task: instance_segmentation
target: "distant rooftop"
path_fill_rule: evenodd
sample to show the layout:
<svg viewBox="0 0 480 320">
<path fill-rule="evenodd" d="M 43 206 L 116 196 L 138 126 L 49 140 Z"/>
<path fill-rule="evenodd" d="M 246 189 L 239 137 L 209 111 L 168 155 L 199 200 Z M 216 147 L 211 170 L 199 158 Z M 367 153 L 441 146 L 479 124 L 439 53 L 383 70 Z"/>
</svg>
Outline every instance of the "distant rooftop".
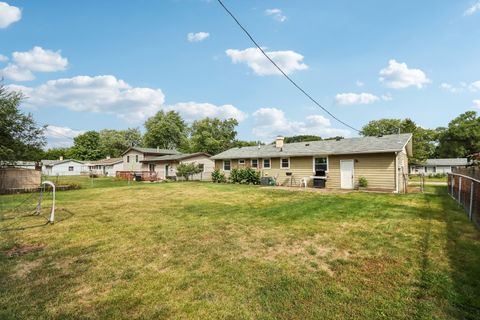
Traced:
<svg viewBox="0 0 480 320">
<path fill-rule="evenodd" d="M 468 165 L 468 159 L 466 158 L 444 158 L 440 159 L 428 159 L 421 165 L 434 166 L 464 166 Z"/>
<path fill-rule="evenodd" d="M 142 153 L 160 155 L 179 154 L 180 152 L 176 150 L 170 149 L 151 148 L 133 147 L 129 147 L 122 155 L 126 153 L 131 150 L 135 150 L 140 152 Z"/>
</svg>

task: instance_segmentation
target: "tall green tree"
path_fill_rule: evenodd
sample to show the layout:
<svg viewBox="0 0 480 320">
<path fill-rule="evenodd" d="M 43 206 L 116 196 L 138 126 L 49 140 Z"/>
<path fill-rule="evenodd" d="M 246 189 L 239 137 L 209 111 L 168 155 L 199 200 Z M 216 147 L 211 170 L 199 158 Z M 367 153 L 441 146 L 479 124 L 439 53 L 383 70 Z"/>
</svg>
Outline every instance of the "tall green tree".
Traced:
<svg viewBox="0 0 480 320">
<path fill-rule="evenodd" d="M 361 134 L 365 136 L 377 136 L 401 133 L 412 133 L 413 139 L 413 156 L 409 159 L 413 163 L 421 163 L 426 159 L 434 156 L 435 152 L 435 144 L 436 146 L 438 136 L 435 130 L 427 129 L 417 126 L 415 122 L 408 118 L 406 119 L 383 119 L 371 121 L 361 129 Z"/>
<path fill-rule="evenodd" d="M 71 148 L 65 148 L 59 147 L 57 148 L 50 148 L 44 152 L 43 157 L 43 159 L 51 160 L 55 160 L 60 158 L 61 157 L 66 158 L 64 159 L 71 158 L 71 152 L 72 152 Z"/>
<path fill-rule="evenodd" d="M 473 153 L 480 151 L 480 118 L 475 111 L 467 111 L 454 119 L 449 123 L 447 128 L 441 128 L 439 135 L 439 143 L 437 151 L 439 157 L 453 158 L 460 157 L 465 157 Z"/>
<path fill-rule="evenodd" d="M 70 157 L 79 160 L 97 160 L 105 157 L 106 156 L 102 151 L 100 147 L 100 134 L 95 131 L 88 131 L 84 133 L 75 137 L 74 140 L 74 146 L 70 150 Z"/>
<path fill-rule="evenodd" d="M 133 145 L 139 146 L 142 141 L 142 137 L 140 132 L 138 128 L 128 128 L 130 129 L 122 130 L 104 129 L 99 132 L 99 146 L 101 153 L 107 156 L 115 157 L 119 157 L 127 148 Z"/>
<path fill-rule="evenodd" d="M 297 135 L 295 136 L 285 137 L 284 140 L 285 143 L 304 142 L 307 141 L 319 141 L 323 139 L 319 136 L 313 135 Z"/>
<path fill-rule="evenodd" d="M 157 114 L 146 120 L 145 124 L 146 132 L 143 139 L 145 147 L 151 147 L 153 148 L 158 147 L 166 149 L 180 149 L 186 142 L 188 134 L 188 127 L 187 125 L 178 112 L 172 111 L 166 112 L 160 110 Z"/>
<path fill-rule="evenodd" d="M 31 114 L 25 114 L 21 112 L 19 108 L 23 98 L 22 92 L 9 91 L 4 85 L 0 83 L 0 161 L 35 160 L 40 160 L 42 155 L 42 148 L 46 142 L 44 134 L 45 127 L 40 126 L 36 123 Z"/>
<path fill-rule="evenodd" d="M 204 119 L 195 121 L 192 125 L 191 130 L 191 147 L 193 152 L 206 152 L 213 155 L 224 151 L 230 148 L 234 145 L 237 133 L 234 128 L 238 125 L 238 121 L 235 119 L 231 119 L 221 120 L 217 118 L 206 118 Z"/>
</svg>

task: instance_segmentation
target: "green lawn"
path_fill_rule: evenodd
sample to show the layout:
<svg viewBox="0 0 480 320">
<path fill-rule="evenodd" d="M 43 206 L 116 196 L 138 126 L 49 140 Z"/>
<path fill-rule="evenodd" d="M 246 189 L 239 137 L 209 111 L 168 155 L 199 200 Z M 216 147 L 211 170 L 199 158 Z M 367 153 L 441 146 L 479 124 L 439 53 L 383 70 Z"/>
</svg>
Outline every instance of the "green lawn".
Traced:
<svg viewBox="0 0 480 320">
<path fill-rule="evenodd" d="M 13 230 L 31 223 L 30 218 L 0 219 L 0 319 L 72 319 L 85 318 L 136 319 L 476 319 L 480 318 L 480 234 L 441 187 L 429 189 L 438 193 L 401 195 L 372 193 L 326 194 L 264 189 L 258 187 L 187 182 L 183 183 L 148 184 L 141 183 L 123 187 L 93 188 L 58 193 L 58 218 L 64 220 L 52 225 Z M 13 200 L 28 199 L 26 195 L 0 197 L 6 217 Z"/>
<path fill-rule="evenodd" d="M 425 181 L 426 183 L 431 182 L 447 182 L 447 176 L 443 177 L 429 176 L 425 176 Z M 409 181 L 412 182 L 420 182 L 421 180 L 421 176 L 417 175 L 413 175 L 409 176 Z"/>
</svg>

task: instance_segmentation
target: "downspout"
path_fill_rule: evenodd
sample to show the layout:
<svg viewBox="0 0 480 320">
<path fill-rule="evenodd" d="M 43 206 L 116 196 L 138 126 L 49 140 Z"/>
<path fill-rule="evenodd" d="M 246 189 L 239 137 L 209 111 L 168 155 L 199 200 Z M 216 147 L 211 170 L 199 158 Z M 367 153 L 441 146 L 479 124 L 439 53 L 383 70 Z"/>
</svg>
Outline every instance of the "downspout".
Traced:
<svg viewBox="0 0 480 320">
<path fill-rule="evenodd" d="M 397 162 L 398 152 L 395 152 L 394 167 L 395 165 L 395 193 L 399 193 L 399 187 L 398 170 L 398 164 Z"/>
</svg>

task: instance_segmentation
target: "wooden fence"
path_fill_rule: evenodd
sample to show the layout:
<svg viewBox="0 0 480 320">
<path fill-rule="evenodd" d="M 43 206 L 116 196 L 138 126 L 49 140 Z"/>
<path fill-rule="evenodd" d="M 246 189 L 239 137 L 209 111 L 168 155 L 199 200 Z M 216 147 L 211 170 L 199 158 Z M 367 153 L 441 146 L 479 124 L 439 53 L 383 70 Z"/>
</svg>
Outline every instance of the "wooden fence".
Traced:
<svg viewBox="0 0 480 320">
<path fill-rule="evenodd" d="M 119 178 L 127 180 L 135 180 L 135 177 L 140 177 L 138 178 L 142 181 L 155 181 L 159 180 L 159 179 L 156 172 L 152 171 L 117 171 L 116 173 L 116 177 Z"/>
<path fill-rule="evenodd" d="M 470 220 L 474 222 L 480 228 L 480 180 L 465 174 L 455 172 L 448 174 L 448 193 L 463 207 L 467 214 Z"/>
</svg>

